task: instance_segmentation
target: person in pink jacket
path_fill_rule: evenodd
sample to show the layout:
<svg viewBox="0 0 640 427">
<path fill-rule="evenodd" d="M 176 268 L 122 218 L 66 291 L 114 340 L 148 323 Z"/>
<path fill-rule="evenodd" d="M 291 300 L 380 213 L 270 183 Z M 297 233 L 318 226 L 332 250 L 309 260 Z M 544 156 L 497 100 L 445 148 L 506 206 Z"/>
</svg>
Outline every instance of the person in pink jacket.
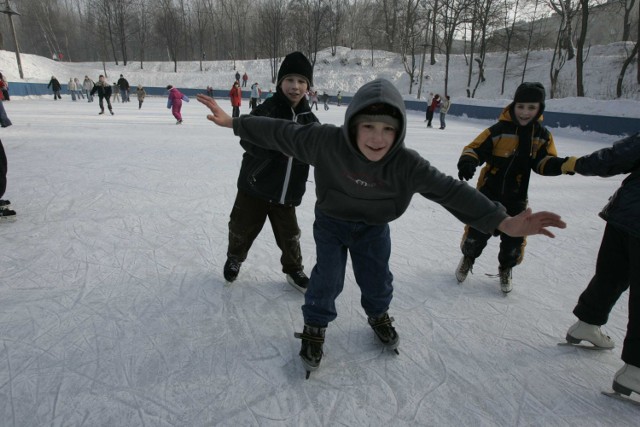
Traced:
<svg viewBox="0 0 640 427">
<path fill-rule="evenodd" d="M 175 117 L 177 121 L 176 124 L 182 124 L 183 122 L 181 111 L 183 101 L 189 102 L 189 98 L 183 94 L 176 88 L 171 85 L 169 85 L 166 87 L 169 92 L 167 106 L 167 108 L 171 108 L 173 116 Z"/>
</svg>

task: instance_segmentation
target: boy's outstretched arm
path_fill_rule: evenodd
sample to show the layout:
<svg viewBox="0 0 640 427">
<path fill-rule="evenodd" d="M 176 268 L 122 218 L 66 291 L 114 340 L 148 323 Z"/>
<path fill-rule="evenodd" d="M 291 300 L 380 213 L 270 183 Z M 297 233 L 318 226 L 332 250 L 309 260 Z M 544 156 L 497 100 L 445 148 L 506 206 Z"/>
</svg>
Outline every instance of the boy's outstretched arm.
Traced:
<svg viewBox="0 0 640 427">
<path fill-rule="evenodd" d="M 516 216 L 504 219 L 498 226 L 498 230 L 513 237 L 521 237 L 531 235 L 542 234 L 552 238 L 556 236 L 548 230 L 547 227 L 555 227 L 563 229 L 566 228 L 566 223 L 562 221 L 560 216 L 554 213 L 545 211 L 534 213 L 528 208 Z"/>
<path fill-rule="evenodd" d="M 232 128 L 232 117 L 227 114 L 217 103 L 214 99 L 208 96 L 201 94 L 197 94 L 196 99 L 201 103 L 208 107 L 212 114 L 207 115 L 207 119 L 213 122 L 219 126 L 224 127 Z"/>
</svg>

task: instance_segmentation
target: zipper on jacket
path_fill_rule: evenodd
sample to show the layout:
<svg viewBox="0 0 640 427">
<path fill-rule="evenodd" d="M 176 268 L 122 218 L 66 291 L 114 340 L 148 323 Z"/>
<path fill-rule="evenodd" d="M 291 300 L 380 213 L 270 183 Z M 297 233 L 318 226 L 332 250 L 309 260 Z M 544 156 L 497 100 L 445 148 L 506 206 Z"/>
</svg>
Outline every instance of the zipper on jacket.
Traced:
<svg viewBox="0 0 640 427">
<path fill-rule="evenodd" d="M 278 203 L 284 205 L 285 203 L 287 190 L 289 185 L 293 163 L 293 156 L 288 156 L 287 168 L 286 171 L 280 198 Z M 293 108 L 290 108 L 293 114 L 292 121 L 297 122 L 298 116 Z M 300 114 L 306 114 L 304 112 Z"/>
</svg>

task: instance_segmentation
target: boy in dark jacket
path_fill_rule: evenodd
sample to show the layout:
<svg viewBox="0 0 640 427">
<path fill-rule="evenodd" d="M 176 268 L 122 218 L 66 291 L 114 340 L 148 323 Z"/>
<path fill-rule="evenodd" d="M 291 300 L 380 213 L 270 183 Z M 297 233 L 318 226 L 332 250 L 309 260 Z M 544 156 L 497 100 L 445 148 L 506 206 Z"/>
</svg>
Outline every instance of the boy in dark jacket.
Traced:
<svg viewBox="0 0 640 427">
<path fill-rule="evenodd" d="M 241 138 L 240 143 L 245 150 L 237 183 L 238 191 L 229 222 L 229 242 L 226 262 L 224 266 L 224 278 L 231 283 L 237 278 L 241 264 L 245 261 L 252 244 L 269 218 L 277 244 L 282 253 L 280 260 L 288 283 L 303 293 L 306 289 L 308 279 L 304 272 L 299 239 L 300 235 L 295 209 L 300 204 L 306 188 L 309 166 L 293 157 L 272 149 L 261 148 Z M 279 70 L 276 92 L 273 96 L 252 110 L 251 115 L 285 119 L 302 124 L 318 122 L 317 118 L 310 110 L 304 95 L 313 82 L 312 67 L 306 56 L 299 52 L 293 52 L 285 57 Z"/>
<path fill-rule="evenodd" d="M 556 176 L 561 174 L 561 166 L 565 159 L 558 158 L 552 135 L 541 123 L 545 104 L 545 89 L 541 83 L 523 83 L 516 90 L 513 102 L 504 108 L 497 123 L 486 129 L 464 148 L 457 165 L 459 179 L 468 181 L 472 178 L 478 166 L 486 163 L 478 178 L 477 189 L 489 198 L 505 206 L 509 215 L 516 215 L 525 210 L 528 203 L 528 190 L 531 171 L 548 176 Z M 505 294 L 512 290 L 512 268 L 522 262 L 526 241 L 524 237 L 507 235 L 500 233 L 499 267 L 500 287 Z M 462 237 L 461 249 L 463 256 L 456 271 L 456 278 L 461 283 L 465 280 L 475 261 L 481 254 L 492 234 L 467 226 Z"/>
<path fill-rule="evenodd" d="M 600 326 L 606 323 L 610 312 L 623 292 L 629 288 L 628 314 L 629 319 L 621 357 L 625 364 L 614 376 L 613 388 L 616 392 L 629 395 L 633 392 L 640 394 L 640 262 L 640 177 L 640 132 L 632 136 L 618 141 L 611 147 L 605 148 L 579 158 L 572 157 L 561 167 L 564 173 L 577 173 L 582 175 L 608 177 L 620 174 L 629 174 L 600 213 L 600 217 L 607 222 L 597 258 L 595 275 L 581 295 L 573 312 L 579 320 L 569 328 L 566 338 L 569 343 L 577 344 L 583 340 L 588 341 L 600 348 L 614 348 L 614 341 L 602 333 Z"/>
<path fill-rule="evenodd" d="M 104 75 L 100 75 L 98 80 L 89 94 L 92 96 L 97 92 L 99 99 L 99 104 L 100 110 L 99 115 L 104 114 L 104 105 L 103 101 L 106 100 L 107 106 L 112 116 L 114 114 L 110 100 L 112 94 L 112 90 L 111 86 L 105 79 Z"/>
<path fill-rule="evenodd" d="M 417 193 L 442 205 L 460 220 L 488 233 L 498 230 L 513 235 L 543 234 L 554 237 L 545 227 L 564 225 L 559 216 L 546 212 L 533 214 L 528 210 L 515 217 L 509 217 L 501 205 L 491 201 L 473 188 L 438 171 L 416 152 L 405 147 L 406 118 L 404 102 L 400 94 L 389 81 L 380 79 L 363 85 L 348 106 L 343 127 L 314 124 L 306 126 L 284 121 L 247 116 L 232 119 L 210 98 L 201 95 L 197 98 L 214 113 L 207 118 L 221 126 L 231 127 L 245 140 L 265 148 L 282 150 L 314 166 L 317 199 L 315 209 L 314 236 L 317 260 L 312 272 L 303 307 L 304 332 L 295 336 L 302 339 L 300 355 L 308 373 L 319 367 L 326 328 L 337 316 L 335 301 L 343 289 L 348 253 L 351 258 L 356 281 L 361 290 L 361 303 L 375 334 L 386 347 L 397 350 L 399 337 L 387 312 L 393 296 L 393 276 L 389 268 L 391 245 L 389 223 L 402 215 L 409 205 L 413 195 Z"/>
</svg>

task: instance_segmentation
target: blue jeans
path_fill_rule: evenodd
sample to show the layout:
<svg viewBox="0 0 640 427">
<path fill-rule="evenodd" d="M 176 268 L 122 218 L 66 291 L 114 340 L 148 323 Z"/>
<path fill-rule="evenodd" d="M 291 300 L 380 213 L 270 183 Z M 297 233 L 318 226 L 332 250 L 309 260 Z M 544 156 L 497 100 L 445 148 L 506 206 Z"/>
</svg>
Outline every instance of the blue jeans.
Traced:
<svg viewBox="0 0 640 427">
<path fill-rule="evenodd" d="M 351 222 L 329 217 L 316 208 L 313 229 L 317 255 L 317 261 L 311 273 L 310 281 L 305 296 L 305 303 L 302 307 L 305 324 L 325 327 L 337 317 L 335 301 L 343 290 L 348 251 L 350 253 L 355 279 L 361 291 L 361 304 L 368 317 L 378 317 L 388 311 L 393 294 L 393 276 L 389 269 L 389 261 L 391 250 L 390 230 L 388 225 L 369 225 L 359 222 Z"/>
</svg>

